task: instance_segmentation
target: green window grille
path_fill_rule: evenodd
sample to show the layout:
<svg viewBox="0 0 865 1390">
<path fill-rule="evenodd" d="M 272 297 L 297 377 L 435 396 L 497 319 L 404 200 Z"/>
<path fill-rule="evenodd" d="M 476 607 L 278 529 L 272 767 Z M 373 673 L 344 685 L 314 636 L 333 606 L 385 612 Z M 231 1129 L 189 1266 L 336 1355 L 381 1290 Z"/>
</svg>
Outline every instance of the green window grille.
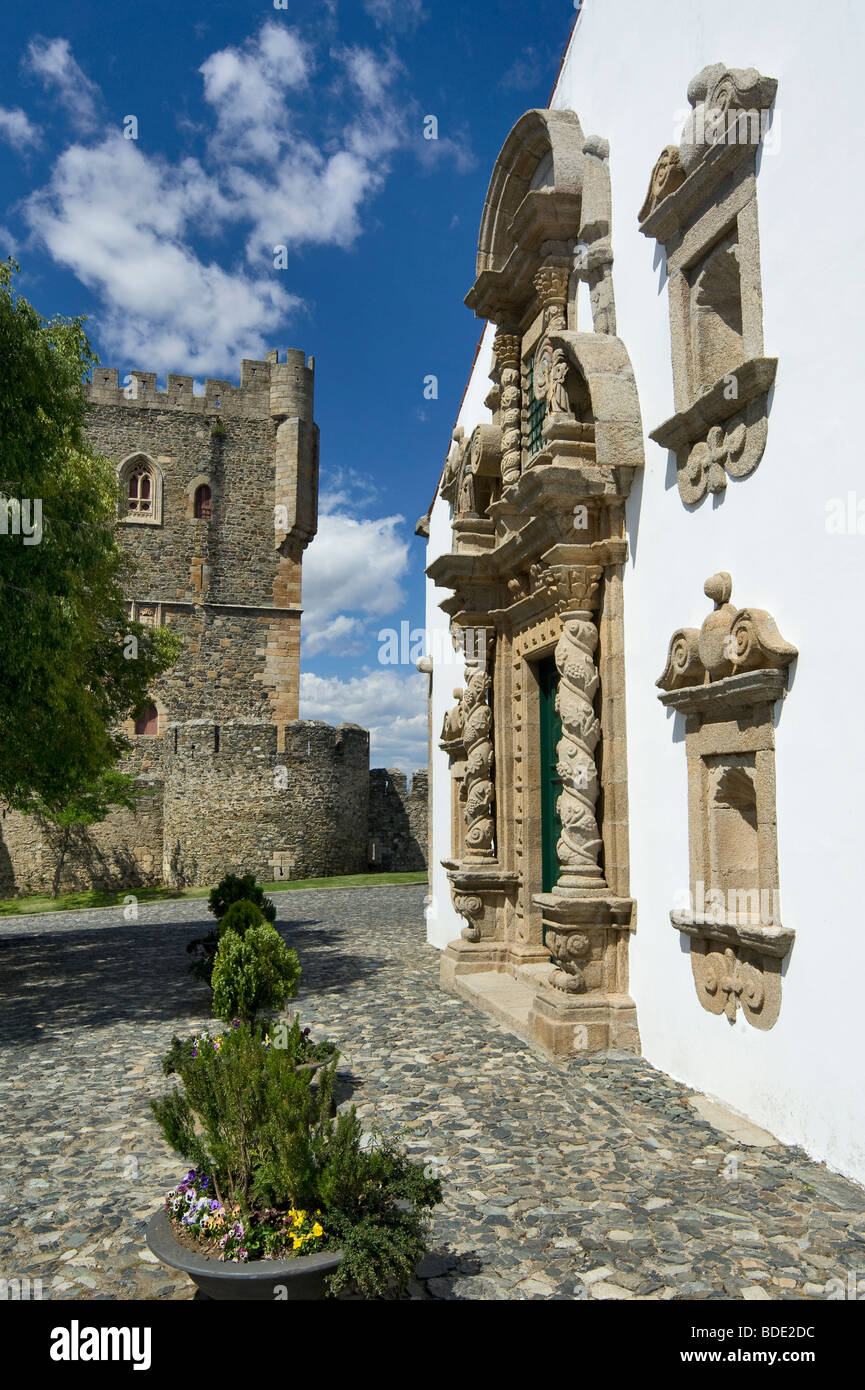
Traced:
<svg viewBox="0 0 865 1390">
<path fill-rule="evenodd" d="M 531 358 L 528 363 L 527 384 L 528 414 L 528 455 L 531 459 L 543 446 L 542 428 L 546 412 L 546 400 L 537 400 L 534 391 L 534 362 Z"/>
</svg>

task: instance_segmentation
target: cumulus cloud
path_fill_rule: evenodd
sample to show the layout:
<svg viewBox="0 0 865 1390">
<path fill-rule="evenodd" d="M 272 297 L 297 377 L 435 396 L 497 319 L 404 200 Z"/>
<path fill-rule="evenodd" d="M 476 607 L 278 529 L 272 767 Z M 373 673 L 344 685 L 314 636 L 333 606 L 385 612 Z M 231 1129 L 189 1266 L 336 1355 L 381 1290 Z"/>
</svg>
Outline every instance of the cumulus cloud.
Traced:
<svg viewBox="0 0 865 1390">
<path fill-rule="evenodd" d="M 427 678 L 416 673 L 402 674 L 390 669 L 373 672 L 344 681 L 336 677 L 321 677 L 309 672 L 300 673 L 300 718 L 321 719 L 328 723 L 354 722 L 370 730 L 370 760 L 372 766 L 399 767 L 408 772 L 427 765 L 428 755 L 426 702 L 427 698 Z"/>
<path fill-rule="evenodd" d="M 304 624 L 311 638 L 338 614 L 362 614 L 375 617 L 391 613 L 404 604 L 406 596 L 401 581 L 409 569 L 409 546 L 396 529 L 405 522 L 401 515 L 368 520 L 354 518 L 343 512 L 330 512 L 320 517 L 319 531 L 305 555 L 303 582 Z"/>
<path fill-rule="evenodd" d="M 268 19 L 245 44 L 218 49 L 200 66 L 204 101 L 214 113 L 211 137 L 201 158 L 173 162 L 143 150 L 116 131 L 70 145 L 57 159 L 48 184 L 24 203 L 25 221 L 51 255 L 98 295 L 102 307 L 95 317 L 103 347 L 132 366 L 182 370 L 198 377 L 236 373 L 239 357 L 262 355 L 304 305 L 276 269 L 278 255 L 314 244 L 349 248 L 362 233 L 362 213 L 388 177 L 390 154 L 412 145 L 408 114 L 414 105 L 396 101 L 393 90 L 402 69 L 395 56 L 356 46 L 332 47 L 330 101 L 313 105 L 306 99 L 316 60 L 313 47 L 294 30 Z M 67 40 L 37 38 L 29 45 L 26 63 L 69 112 L 77 129 L 89 132 L 95 125 L 99 93 L 75 61 Z M 246 250 L 230 268 L 206 257 L 196 238 L 238 228 Z M 420 157 L 432 161 L 450 153 L 459 168 L 470 167 L 458 141 L 444 140 L 437 151 L 420 150 Z M 6 114 L 21 132 L 23 112 Z"/>
<path fill-rule="evenodd" d="M 363 650 L 363 643 L 360 639 L 364 630 L 364 625 L 360 618 L 339 614 L 328 622 L 314 626 L 311 632 L 304 627 L 302 631 L 304 656 L 312 656 L 330 649 L 337 651 L 344 656 L 357 654 Z"/>
<path fill-rule="evenodd" d="M 291 137 L 291 126 L 285 102 L 285 93 L 303 88 L 307 83 L 312 66 L 312 54 L 307 44 L 293 31 L 270 20 L 242 48 L 230 47 L 214 52 L 199 69 L 204 79 L 204 98 L 216 111 L 218 121 L 213 142 L 219 148 L 231 148 L 238 140 L 243 142 L 244 155 L 274 160 Z"/>
<path fill-rule="evenodd" d="M 261 357 L 280 324 L 301 303 L 273 279 L 222 270 L 218 264 L 201 260 L 184 240 L 192 219 L 222 210 L 224 202 L 217 186 L 192 159 L 173 166 L 140 152 L 137 145 L 115 132 L 94 148 L 72 145 L 57 161 L 49 185 L 25 204 L 25 217 L 57 262 L 72 269 L 82 282 L 99 294 L 106 306 L 100 325 L 105 347 L 133 365 L 174 364 L 198 376 L 218 373 L 239 356 Z"/>
<path fill-rule="evenodd" d="M 48 39 L 37 37 L 30 42 L 24 62 L 25 69 L 37 77 L 48 92 L 53 94 L 67 113 L 75 128 L 83 133 L 93 130 L 97 123 L 97 109 L 100 96 L 98 87 L 88 78 L 75 60 L 68 40 L 63 38 Z"/>
<path fill-rule="evenodd" d="M 31 148 L 41 143 L 41 133 L 21 108 L 8 108 L 0 107 L 0 139 L 4 140 L 14 147 L 20 149 Z"/>
</svg>

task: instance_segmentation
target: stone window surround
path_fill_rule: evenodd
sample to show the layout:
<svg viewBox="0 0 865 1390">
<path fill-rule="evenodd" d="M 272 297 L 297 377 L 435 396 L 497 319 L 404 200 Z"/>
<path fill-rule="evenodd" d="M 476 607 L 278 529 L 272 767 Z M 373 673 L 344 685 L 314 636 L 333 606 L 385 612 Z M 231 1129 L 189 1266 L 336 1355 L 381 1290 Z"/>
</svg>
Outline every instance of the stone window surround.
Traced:
<svg viewBox="0 0 865 1390">
<path fill-rule="evenodd" d="M 686 124 L 679 146 L 666 146 L 655 165 L 646 199 L 639 213 L 640 230 L 666 253 L 675 414 L 649 433 L 652 440 L 674 453 L 680 497 L 685 505 L 699 504 L 708 493 L 723 494 L 729 478 L 747 478 L 761 462 L 767 439 L 769 400 L 778 360 L 764 356 L 757 198 L 759 138 L 755 138 L 754 115 L 760 136 L 777 87 L 775 80 L 761 76 L 755 69 L 728 69 L 721 63 L 703 69 L 688 85 L 688 98 L 694 110 Z M 713 113 L 726 116 L 726 139 L 706 139 L 706 125 Z M 738 323 L 729 322 L 731 304 L 738 309 Z M 726 252 L 728 266 L 720 266 Z"/>
<path fill-rule="evenodd" d="M 187 519 L 196 520 L 202 520 L 195 517 L 195 500 L 198 489 L 203 486 L 209 487 L 211 494 L 211 508 L 215 507 L 216 497 L 216 492 L 211 475 L 202 473 L 195 476 L 186 487 L 186 513 Z"/>
<path fill-rule="evenodd" d="M 692 971 L 699 1003 L 711 1014 L 724 1014 L 733 1023 L 740 1007 L 749 1023 L 763 1032 L 774 1027 L 781 1005 L 781 967 L 794 942 L 795 932 L 781 923 L 780 912 L 775 786 L 775 708 L 787 689 L 787 670 L 799 653 L 782 638 L 771 615 L 760 609 L 737 610 L 730 602 L 733 581 L 723 571 L 706 580 L 705 591 L 716 607 L 699 629 L 679 629 L 671 639 L 666 668 L 657 682 L 661 704 L 684 716 L 688 774 L 689 908 L 670 911 L 671 925 L 690 940 Z M 724 812 L 739 806 L 740 822 Z"/>
<path fill-rule="evenodd" d="M 142 450 L 138 450 L 125 458 L 119 465 L 117 471 L 118 480 L 122 490 L 122 494 L 119 504 L 119 519 L 122 524 L 141 526 L 161 526 L 163 518 L 163 505 L 164 479 L 160 466 L 152 457 Z M 142 462 L 147 466 L 151 479 L 151 512 L 144 514 L 137 514 L 128 512 L 128 480 L 134 469 Z"/>
</svg>

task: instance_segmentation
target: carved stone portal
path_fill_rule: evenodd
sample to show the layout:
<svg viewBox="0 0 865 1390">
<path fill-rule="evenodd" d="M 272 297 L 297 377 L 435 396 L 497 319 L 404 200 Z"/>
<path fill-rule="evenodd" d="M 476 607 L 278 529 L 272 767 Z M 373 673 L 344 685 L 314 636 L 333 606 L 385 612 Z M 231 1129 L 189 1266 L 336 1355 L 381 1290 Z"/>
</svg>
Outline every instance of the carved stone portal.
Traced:
<svg viewBox="0 0 865 1390">
<path fill-rule="evenodd" d="M 794 941 L 794 932 L 781 923 L 775 810 L 774 707 L 786 689 L 786 672 L 798 652 L 782 638 L 770 613 L 754 608 L 739 610 L 730 602 L 732 581 L 725 571 L 706 580 L 705 591 L 715 605 L 700 629 L 682 628 L 672 635 L 665 670 L 659 680 L 661 703 L 684 714 L 688 765 L 690 882 L 687 903 L 670 912 L 672 925 L 690 938 L 692 968 L 699 1001 L 706 1010 L 734 1020 L 740 1007 L 751 1025 L 765 1031 L 776 1023 L 781 1003 L 781 966 Z"/>
<path fill-rule="evenodd" d="M 622 570 L 626 559 L 625 505 L 635 474 L 644 464 L 642 426 L 633 371 L 624 345 L 615 335 L 608 148 L 604 139 L 585 138 L 574 111 L 528 111 L 513 129 L 497 161 L 482 219 L 475 282 L 466 303 L 496 328 L 488 405 L 492 421 L 454 438 L 440 492 L 453 505 L 452 550 L 434 559 L 427 574 L 451 595 L 441 603 L 454 628 L 487 632 L 485 660 L 466 661 L 464 688 L 442 731 L 452 770 L 453 856 L 445 862 L 455 906 L 467 924 L 442 954 L 441 980 L 550 1053 L 639 1049 L 635 1009 L 628 992 L 627 955 L 633 916 L 628 874 L 623 658 Z M 542 733 L 540 671 L 547 702 L 556 683 L 549 657 L 555 656 L 561 737 L 556 746 Z M 578 282 L 588 282 L 593 322 L 577 330 Z M 597 757 L 603 744 L 603 787 Z"/>
</svg>

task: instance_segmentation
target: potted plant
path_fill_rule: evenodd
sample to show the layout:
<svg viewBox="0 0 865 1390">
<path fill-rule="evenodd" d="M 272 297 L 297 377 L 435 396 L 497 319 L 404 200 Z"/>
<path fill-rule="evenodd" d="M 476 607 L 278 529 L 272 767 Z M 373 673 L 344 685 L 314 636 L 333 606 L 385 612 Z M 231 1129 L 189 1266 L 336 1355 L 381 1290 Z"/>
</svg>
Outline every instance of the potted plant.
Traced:
<svg viewBox="0 0 865 1390">
<path fill-rule="evenodd" d="M 258 1024 L 238 1021 L 215 1045 L 204 1046 L 175 1060 L 183 1087 L 150 1104 L 165 1140 L 192 1166 L 148 1224 L 149 1248 L 165 1263 L 184 1270 L 209 1297 L 223 1300 L 316 1299 L 352 1286 L 368 1297 L 393 1296 L 405 1286 L 426 1250 L 426 1212 L 441 1200 L 440 1183 L 409 1158 L 401 1146 L 378 1135 L 364 1135 L 355 1109 L 331 1116 L 336 1061 L 325 1062 L 314 1087 L 310 1073 L 296 1066 L 285 1050 L 272 1046 Z"/>
</svg>

